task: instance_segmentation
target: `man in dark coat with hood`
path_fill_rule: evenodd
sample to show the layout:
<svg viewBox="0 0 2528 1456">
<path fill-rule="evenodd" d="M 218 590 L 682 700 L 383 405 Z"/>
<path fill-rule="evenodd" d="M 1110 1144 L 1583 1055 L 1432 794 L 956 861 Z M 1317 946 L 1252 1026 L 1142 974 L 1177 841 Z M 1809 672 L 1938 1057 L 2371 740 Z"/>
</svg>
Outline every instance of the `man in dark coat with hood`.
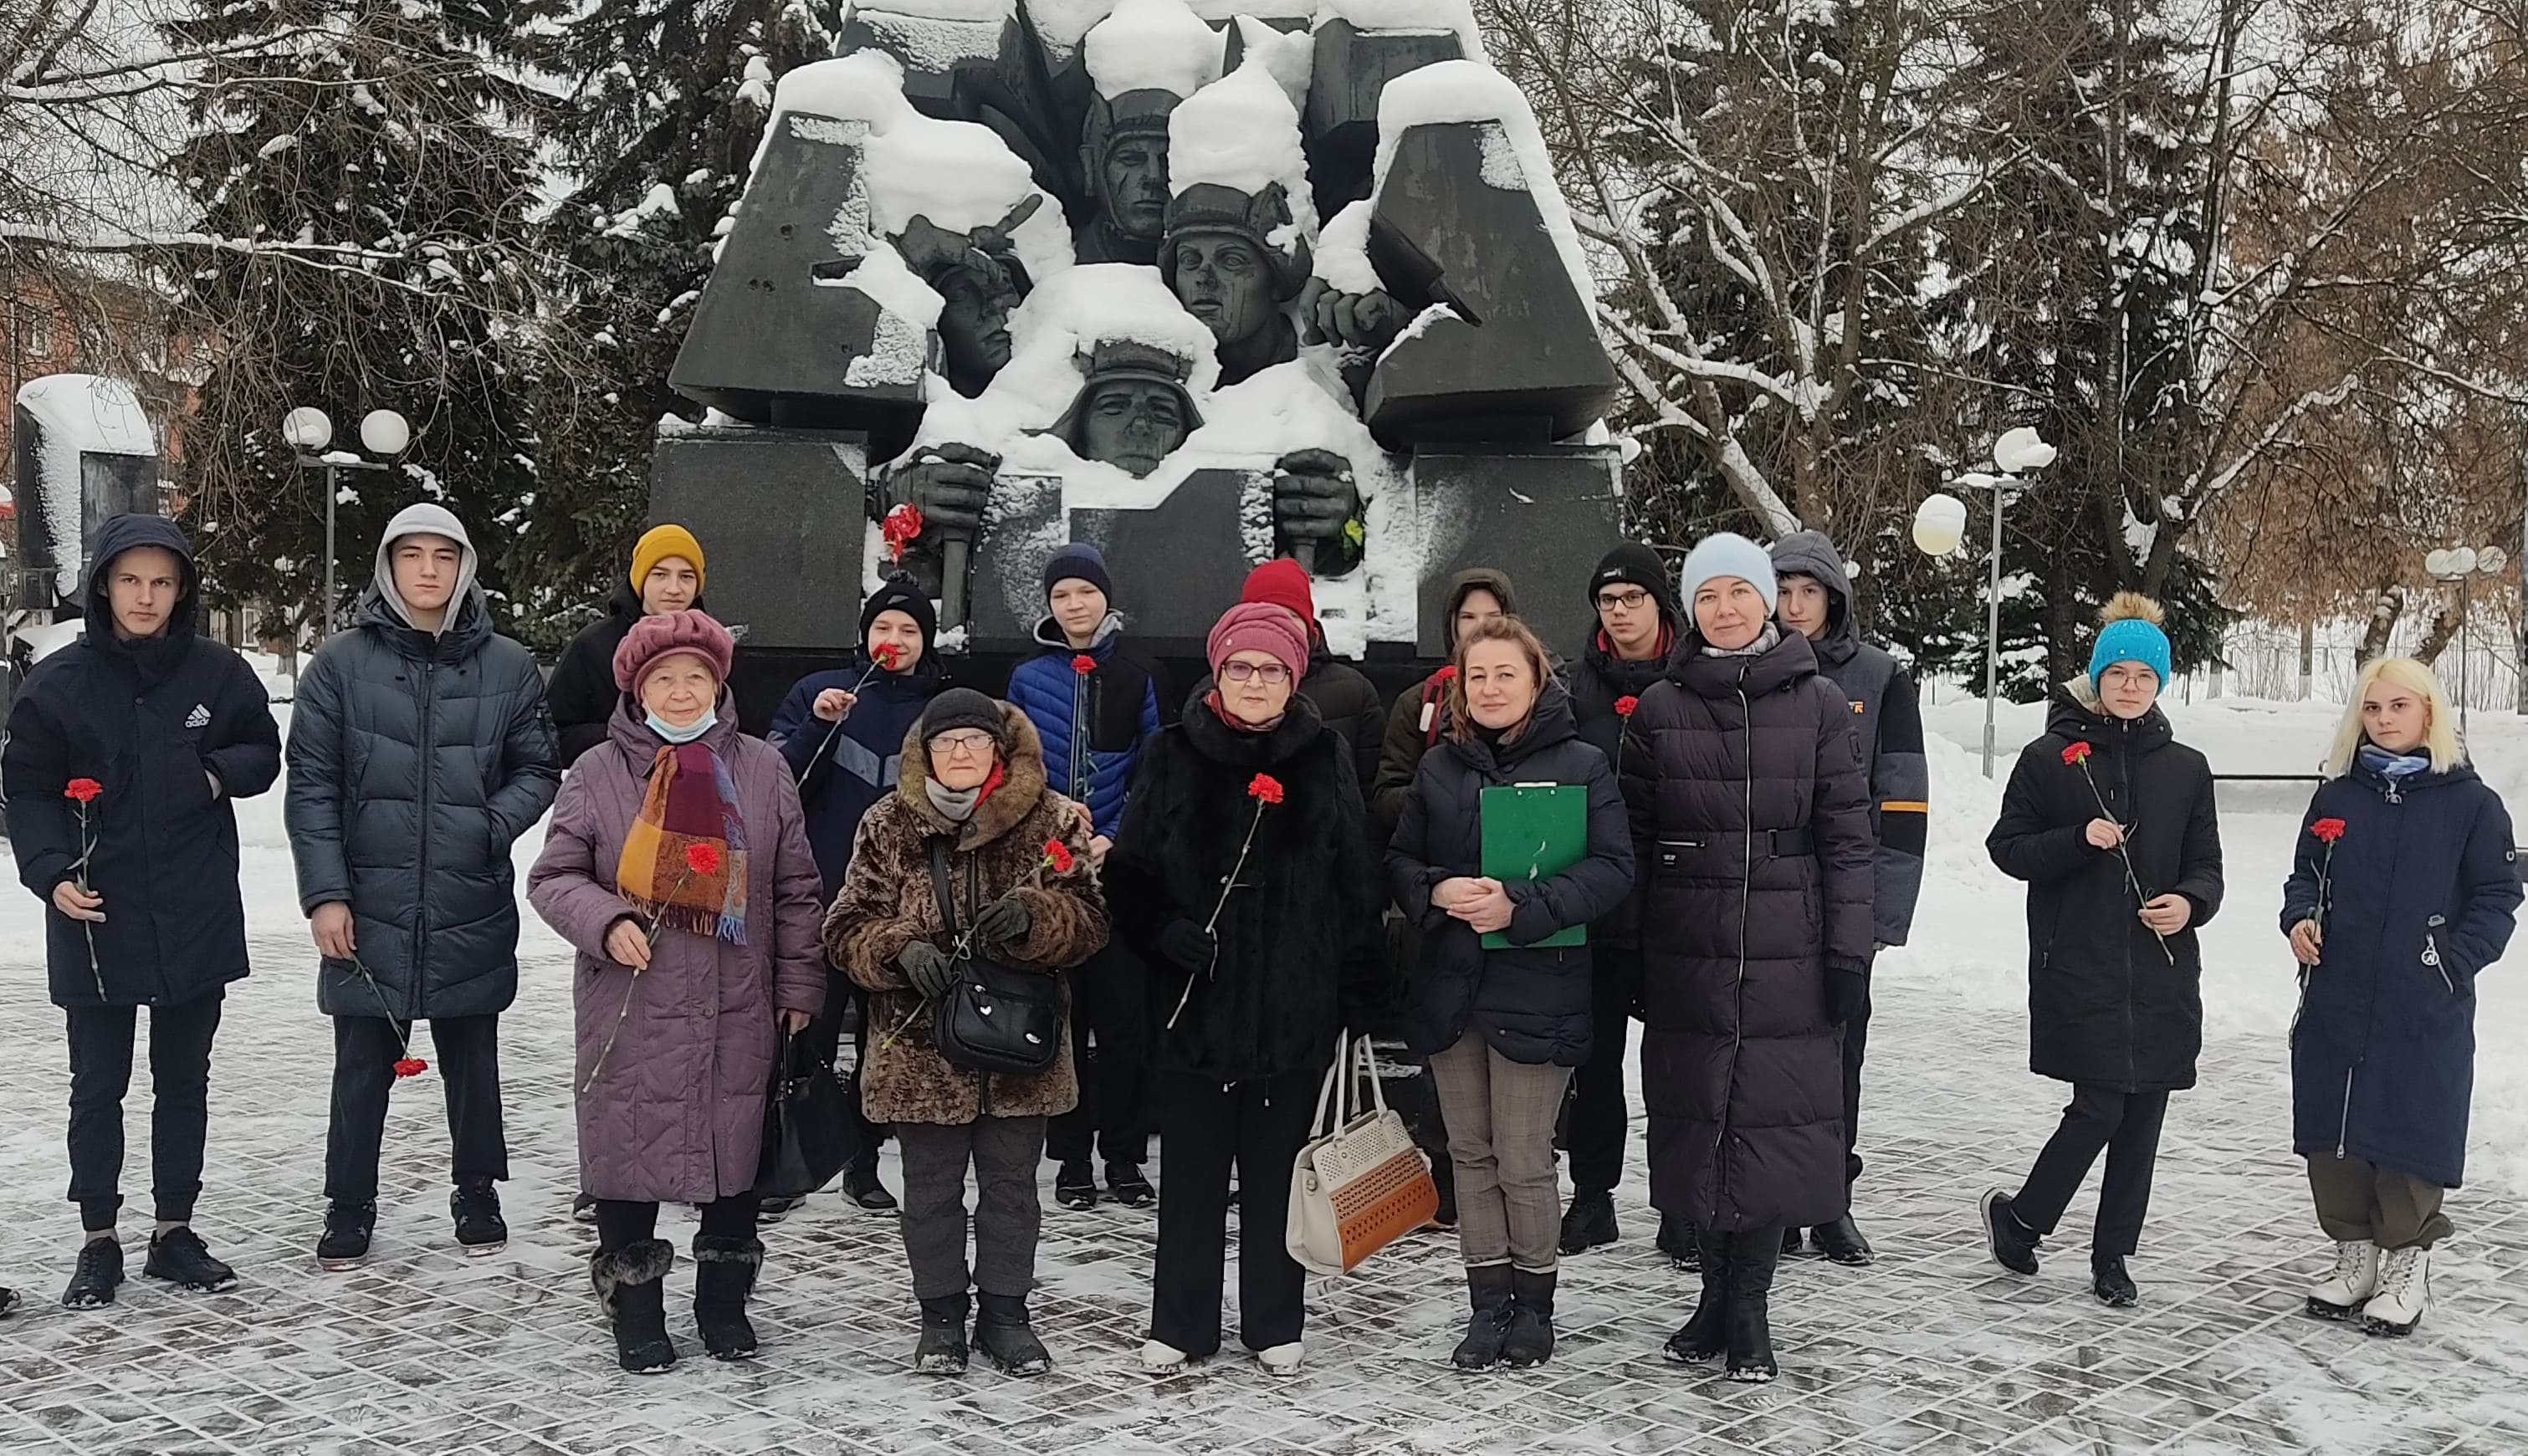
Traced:
<svg viewBox="0 0 2528 1456">
<path fill-rule="evenodd" d="M 123 1103 L 132 1067 L 137 1007 L 149 1006 L 155 1220 L 144 1274 L 195 1290 L 227 1290 L 237 1279 L 189 1227 L 203 1169 L 210 1055 L 228 984 L 249 974 L 233 799 L 264 793 L 281 772 L 280 741 L 263 686 L 236 652 L 195 636 L 200 585 L 188 540 L 171 521 L 129 513 L 112 518 L 97 532 L 84 599 L 85 635 L 38 664 L 14 702 L 0 776 L 9 835 L 24 885 L 45 902 L 50 998 L 66 1012 L 72 1083 L 69 1145 L 72 1200 L 79 1205 L 85 1237 L 64 1304 L 86 1309 L 112 1302 L 124 1272 L 116 1228 L 124 1149 Z"/>
<path fill-rule="evenodd" d="M 301 899 L 322 958 L 318 1006 L 335 1018 L 336 1058 L 327 1157 L 328 1214 L 318 1259 L 329 1270 L 355 1267 L 368 1253 L 389 1092 L 395 1079 L 426 1069 L 412 1054 L 412 1025 L 427 1018 L 446 1089 L 453 1151 L 451 1207 L 459 1243 L 471 1254 L 495 1253 L 506 1240 L 494 1181 L 507 1177 L 497 1049 L 498 1015 L 515 1000 L 519 921 L 510 848 L 551 808 L 560 783 L 555 737 L 538 667 L 523 646 L 495 634 L 473 546 L 453 514 L 428 503 L 409 506 L 391 521 L 377 550 L 376 575 L 348 630 L 324 643 L 299 684 L 290 738 L 286 813 Z"/>
<path fill-rule="evenodd" d="M 1611 1192 L 1621 1178 L 1630 1115 L 1625 1100 L 1624 1062 L 1631 1020 L 1641 1004 L 1642 962 L 1630 899 L 1589 929 L 1593 957 L 1592 1052 L 1574 1077 L 1566 1141 L 1574 1196 L 1561 1223 L 1560 1250 L 1571 1255 L 1617 1238 Z M 1646 546 L 1627 542 L 1610 550 L 1592 573 L 1586 586 L 1598 623 L 1586 649 L 1568 669 L 1568 695 L 1580 737 L 1619 766 L 1624 723 L 1641 695 L 1663 676 L 1681 626 L 1675 596 L 1656 552 Z M 1663 1218 L 1658 1245 L 1679 1261 L 1692 1259 L 1686 1224 Z"/>
<path fill-rule="evenodd" d="M 1445 706 L 1452 668 L 1445 666 L 1428 676 L 1415 691 L 1399 695 L 1390 709 L 1371 797 L 1372 847 L 1382 851 L 1385 839 L 1394 832 L 1423 754 L 1445 736 Z M 1518 614 L 1516 600 L 1507 573 L 1492 568 L 1474 568 L 1454 575 L 1448 594 L 1444 633 L 1444 653 L 1452 656 L 1459 635 L 1486 620 Z"/>
<path fill-rule="evenodd" d="M 564 766 L 606 740 L 609 722 L 621 696 L 613 686 L 611 658 L 633 624 L 641 618 L 685 609 L 707 609 L 701 596 L 706 569 L 702 546 L 689 531 L 680 525 L 662 524 L 645 533 L 634 547 L 628 577 L 617 581 L 604 616 L 581 630 L 564 648 L 546 689 Z"/>
<path fill-rule="evenodd" d="M 1834 682 L 1850 701 L 1856 749 L 1870 784 L 1871 824 L 1878 846 L 1872 902 L 1874 948 L 1905 945 L 1920 893 L 1927 825 L 1927 769 L 1917 693 L 1909 673 L 1887 650 L 1860 640 L 1850 580 L 1842 554 L 1823 533 L 1804 530 L 1785 537 L 1770 548 L 1779 586 L 1777 614 L 1782 625 L 1807 637 L 1817 652 L 1820 675 Z M 1856 1152 L 1862 1072 L 1870 1010 L 1867 1003 L 1843 1030 L 1846 1160 L 1847 1178 L 1856 1181 L 1864 1165 Z M 1840 1265 L 1868 1265 L 1874 1254 L 1849 1214 L 1814 1230 L 1817 1251 Z M 1786 1252 L 1796 1252 L 1802 1229 L 1786 1230 Z"/>
</svg>

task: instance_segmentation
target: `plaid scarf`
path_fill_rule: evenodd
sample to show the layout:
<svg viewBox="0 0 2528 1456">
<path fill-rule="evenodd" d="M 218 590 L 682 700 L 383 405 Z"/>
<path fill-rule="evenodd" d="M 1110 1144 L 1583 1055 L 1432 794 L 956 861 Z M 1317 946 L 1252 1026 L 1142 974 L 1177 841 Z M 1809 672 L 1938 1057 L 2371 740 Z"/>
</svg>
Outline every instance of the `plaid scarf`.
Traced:
<svg viewBox="0 0 2528 1456">
<path fill-rule="evenodd" d="M 748 863 L 745 834 L 733 780 L 721 755 L 702 743 L 660 747 L 649 777 L 642 806 L 626 835 L 618 864 L 616 892 L 642 913 L 663 926 L 743 946 L 746 942 Z M 687 851 L 703 845 L 717 853 L 715 873 L 696 873 Z"/>
</svg>

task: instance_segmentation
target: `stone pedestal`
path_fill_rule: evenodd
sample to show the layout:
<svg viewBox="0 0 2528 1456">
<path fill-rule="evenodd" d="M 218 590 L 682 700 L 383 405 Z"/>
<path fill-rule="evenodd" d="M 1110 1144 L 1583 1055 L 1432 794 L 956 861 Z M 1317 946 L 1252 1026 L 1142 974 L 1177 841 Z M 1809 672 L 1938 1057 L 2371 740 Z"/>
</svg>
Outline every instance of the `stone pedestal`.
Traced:
<svg viewBox="0 0 2528 1456">
<path fill-rule="evenodd" d="M 888 244 L 869 235 L 866 191 L 859 180 L 865 125 L 794 113 L 781 116 L 765 146 L 669 376 L 677 392 L 747 422 L 867 434 L 883 457 L 909 441 L 921 418 L 922 373 L 937 363 L 936 336 L 840 283 L 869 249 Z"/>
<path fill-rule="evenodd" d="M 1418 598 L 1417 649 L 1423 658 L 1445 657 L 1448 583 L 1453 574 L 1477 567 L 1495 567 L 1509 574 L 1524 617 L 1551 649 L 1567 656 L 1577 652 L 1595 628 L 1595 614 L 1583 592 L 1590 572 L 1619 541 L 1620 455 L 1614 446 L 1423 446 L 1414 452 L 1411 469 L 1418 514 L 1427 536 Z"/>
<path fill-rule="evenodd" d="M 1320 217 L 1330 217 L 1345 205 L 1368 195 L 1378 144 L 1378 103 L 1388 79 L 1430 64 L 1463 58 L 1461 42 L 1453 32 L 1362 31 L 1345 20 L 1333 20 L 1315 28 L 1313 69 L 1302 124 L 1312 192 Z"/>
<path fill-rule="evenodd" d="M 1044 610 L 1041 568 L 1057 547 L 1073 541 L 1094 544 L 1104 552 L 1114 583 L 1113 602 L 1131 617 L 1133 636 L 1155 652 L 1200 654 L 1202 641 L 1220 614 L 1237 601 L 1245 574 L 1271 552 L 1271 475 L 1268 469 L 1204 469 L 1191 472 L 1163 501 L 1147 510 L 1065 507 L 1059 476 L 1012 472 L 998 481 L 972 565 L 970 640 L 978 651 L 1026 642 Z"/>
<path fill-rule="evenodd" d="M 11 569 L 0 580 L 15 584 L 0 604 L 49 612 L 61 604 L 83 605 L 87 556 L 84 548 L 110 517 L 123 513 L 158 514 L 158 486 L 162 471 L 157 455 L 76 450 L 76 477 L 48 478 L 44 461 L 66 462 L 70 454 L 63 443 L 82 437 L 57 434 L 55 423 L 22 405 L 12 405 L 16 555 L 0 562 Z M 56 540 L 53 523 L 66 518 L 78 521 L 79 539 Z M 76 503 L 55 500 L 65 489 L 77 492 Z M 63 568 L 72 568 L 72 580 L 62 581 Z"/>
<path fill-rule="evenodd" d="M 683 524 L 703 543 L 710 561 L 706 595 L 714 615 L 738 634 L 743 647 L 829 651 L 839 660 L 857 649 L 867 533 L 868 449 L 866 437 L 855 433 L 723 427 L 660 435 L 654 449 L 649 520 Z"/>
<path fill-rule="evenodd" d="M 1362 410 L 1373 433 L 1392 449 L 1448 440 L 1538 443 L 1578 435 L 1603 416 L 1613 400 L 1617 383 L 1589 312 L 1543 223 L 1539 209 L 1497 123 L 1413 126 L 1404 132 L 1374 208 L 1369 254 L 1388 289 L 1410 308 L 1451 300 L 1464 317 L 1437 319 L 1392 346 L 1376 365 Z"/>
</svg>

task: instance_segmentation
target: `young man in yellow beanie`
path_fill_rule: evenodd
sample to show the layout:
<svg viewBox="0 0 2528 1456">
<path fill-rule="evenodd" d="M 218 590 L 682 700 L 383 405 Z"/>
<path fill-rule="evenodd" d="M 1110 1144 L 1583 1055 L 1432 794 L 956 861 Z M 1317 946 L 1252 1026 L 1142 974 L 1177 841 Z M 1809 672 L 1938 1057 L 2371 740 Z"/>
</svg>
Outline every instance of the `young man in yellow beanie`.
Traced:
<svg viewBox="0 0 2528 1456">
<path fill-rule="evenodd" d="M 683 526 L 666 523 L 650 529 L 634 546 L 628 576 L 615 585 L 606 615 L 586 627 L 566 647 L 548 685 L 548 697 L 558 732 L 562 761 L 566 766 L 604 740 L 618 697 L 611 676 L 612 653 L 641 617 L 702 607 L 705 556 L 697 539 Z"/>
</svg>

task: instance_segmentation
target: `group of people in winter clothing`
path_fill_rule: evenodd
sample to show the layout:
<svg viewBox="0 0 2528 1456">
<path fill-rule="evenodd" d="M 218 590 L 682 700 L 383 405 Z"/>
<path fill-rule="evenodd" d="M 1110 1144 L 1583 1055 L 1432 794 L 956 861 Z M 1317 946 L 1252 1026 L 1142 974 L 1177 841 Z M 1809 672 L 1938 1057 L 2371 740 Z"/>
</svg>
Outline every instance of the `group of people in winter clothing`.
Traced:
<svg viewBox="0 0 2528 1456">
<path fill-rule="evenodd" d="M 1527 627 L 1502 573 L 1466 572 L 1447 596 L 1448 661 L 1392 704 L 1329 651 L 1304 570 L 1267 562 L 1208 634 L 1204 679 L 1182 698 L 1136 643 L 1095 547 L 1064 546 L 1046 563 L 1037 643 L 997 699 L 949 683 L 932 603 L 902 577 L 869 596 L 851 662 L 797 682 L 761 739 L 735 718 L 732 635 L 702 608 L 703 546 L 671 524 L 643 535 L 606 616 L 572 641 L 551 682 L 494 624 L 465 527 L 436 505 L 395 516 L 352 625 L 314 654 L 290 722 L 286 817 L 336 1045 L 320 1264 L 356 1267 L 373 1243 L 387 1100 L 431 1051 L 447 1088 L 453 1240 L 471 1254 L 504 1244 L 498 1022 L 517 990 L 515 843 L 552 809 L 525 898 L 571 947 L 581 1201 L 598 1233 L 589 1273 L 626 1372 L 672 1366 L 660 1204 L 695 1206 L 693 1326 L 714 1359 L 756 1354 L 749 1305 L 764 1259 L 766 1115 L 785 1060 L 835 1063 L 853 1027 L 851 1200 L 900 1217 L 925 1373 L 1050 1368 L 1029 1312 L 1047 1158 L 1061 1207 L 1158 1205 L 1145 1371 L 1167 1376 L 1221 1350 L 1229 1210 L 1239 1207 L 1238 1341 L 1272 1375 L 1303 1368 L 1303 1270 L 1276 1234 L 1327 1071 L 1346 1036 L 1379 1037 L 1426 1093 L 1413 1118 L 1459 1243 L 1471 1314 L 1451 1360 L 1468 1370 L 1551 1359 L 1559 1260 L 1610 1242 L 1629 1124 L 1623 1059 L 1637 1018 L 1658 1244 L 1700 1274 L 1700 1297 L 1664 1351 L 1752 1381 L 1775 1376 L 1768 1304 L 1782 1256 L 1810 1247 L 1836 1265 L 1874 1257 L 1852 1213 L 1873 958 L 1909 936 L 1929 809 L 1921 719 L 1905 669 L 1860 636 L 1851 573 L 1823 536 L 1705 539 L 1673 576 L 1648 546 L 1616 547 L 1585 583 L 1598 627 L 1566 665 Z M 72 1188 L 86 1232 L 65 1303 L 107 1304 L 121 1280 L 122 1112 L 140 1006 L 150 1012 L 155 1222 L 144 1274 L 201 1291 L 237 1282 L 188 1225 L 200 1187 L 210 1049 L 226 984 L 247 973 L 233 801 L 279 781 L 286 758 L 254 674 L 195 632 L 200 585 L 184 536 L 165 520 L 120 516 L 91 547 L 84 640 L 48 658 L 18 697 L 0 775 L 22 881 L 46 902 L 51 993 L 69 1021 Z M 2286 886 L 2282 927 L 2303 971 L 2292 1048 L 2298 1148 L 2336 1259 L 2308 1310 L 2392 1334 L 2415 1327 L 2463 1157 L 2475 973 L 2502 954 L 2520 896 L 2503 806 L 2468 766 L 2429 669 L 2396 659 L 2366 668 Z M 2173 664 L 2155 604 L 2122 598 L 2013 774 L 1989 852 L 2028 888 L 2031 1067 L 2074 1085 L 2062 1121 L 2019 1188 L 1983 1200 L 1992 1257 L 2027 1274 L 2102 1152 L 2093 1292 L 2126 1306 L 2169 1093 L 2191 1086 L 2201 1038 L 2199 929 L 2224 895 L 2211 775 L 2157 703 Z M 1485 814 L 1494 793 L 1546 786 L 1585 806 L 1575 858 L 1525 877 L 1487 874 Z M 901 1200 L 878 1181 L 876 1147 L 891 1135 L 902 1155 Z M 1558 1204 L 1556 1137 L 1568 1146 L 1573 1196 Z"/>
</svg>

